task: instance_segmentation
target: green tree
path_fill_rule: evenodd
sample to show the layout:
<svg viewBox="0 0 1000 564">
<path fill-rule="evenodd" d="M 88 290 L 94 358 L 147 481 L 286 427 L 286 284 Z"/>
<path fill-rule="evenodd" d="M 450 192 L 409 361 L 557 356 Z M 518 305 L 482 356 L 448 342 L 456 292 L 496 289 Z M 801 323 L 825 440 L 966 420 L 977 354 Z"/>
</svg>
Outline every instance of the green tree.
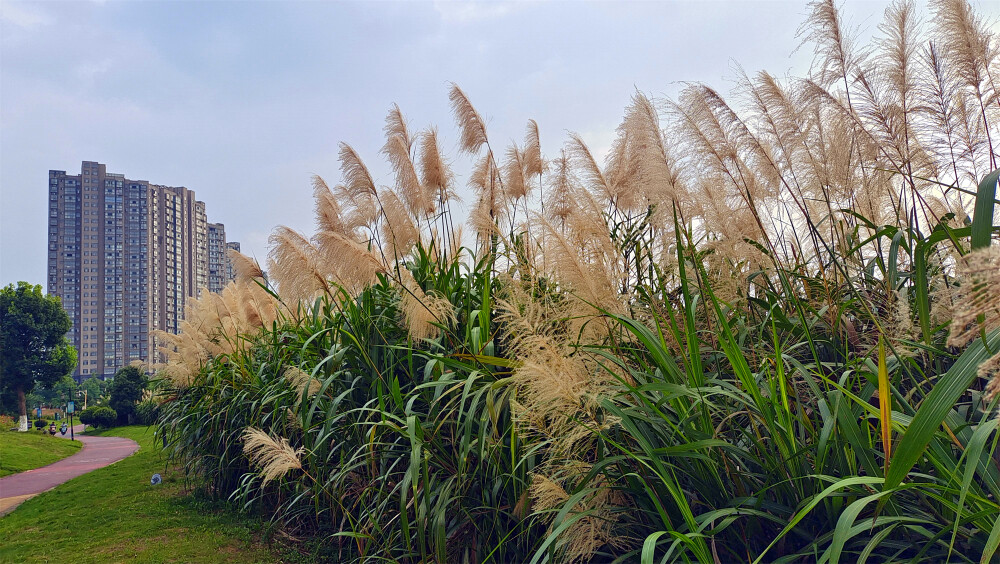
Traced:
<svg viewBox="0 0 1000 564">
<path fill-rule="evenodd" d="M 76 364 L 76 351 L 69 343 L 65 336 L 71 327 L 71 321 L 62 307 L 58 297 L 42 295 L 41 286 L 21 281 L 15 287 L 12 283 L 0 291 L 0 374 L 3 387 L 16 393 L 20 418 L 19 430 L 27 431 L 27 413 L 25 395 L 37 386 L 50 387 L 72 372 Z"/>
<path fill-rule="evenodd" d="M 89 406 L 99 404 L 107 394 L 111 384 L 111 381 L 100 379 L 95 376 L 93 376 L 82 382 L 79 389 L 86 392 L 85 402 Z M 80 398 L 82 403 L 84 398 Z"/>
<path fill-rule="evenodd" d="M 141 399 L 148 382 L 147 378 L 141 370 L 134 366 L 126 366 L 117 371 L 110 388 L 110 395 L 109 406 L 117 413 L 119 424 L 127 424 L 135 412 L 135 406 Z"/>
<path fill-rule="evenodd" d="M 65 375 L 56 382 L 45 389 L 37 389 L 32 393 L 28 395 L 28 405 L 33 405 L 32 399 L 46 406 L 57 408 L 65 404 L 67 400 L 72 399 L 76 384 L 71 376 Z"/>
</svg>

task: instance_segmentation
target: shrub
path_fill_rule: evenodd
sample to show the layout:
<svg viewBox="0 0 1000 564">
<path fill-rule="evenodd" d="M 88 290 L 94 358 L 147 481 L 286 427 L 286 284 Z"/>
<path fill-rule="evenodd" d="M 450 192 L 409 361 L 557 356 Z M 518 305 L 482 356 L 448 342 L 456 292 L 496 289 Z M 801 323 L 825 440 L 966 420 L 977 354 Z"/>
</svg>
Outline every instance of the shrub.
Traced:
<svg viewBox="0 0 1000 564">
<path fill-rule="evenodd" d="M 34 427 L 37 429 L 42 429 L 48 425 L 49 424 L 47 420 L 40 418 L 39 418 L 34 421 Z"/>
<path fill-rule="evenodd" d="M 16 419 L 12 416 L 3 414 L 0 414 L 0 430 L 4 430 L 9 429 L 14 427 L 17 423 Z"/>
<path fill-rule="evenodd" d="M 135 422 L 142 425 L 151 425 L 156 422 L 159 412 L 159 405 L 153 399 L 149 399 L 143 401 L 136 405 L 135 410 Z"/>
<path fill-rule="evenodd" d="M 109 428 L 114 426 L 118 418 L 118 415 L 115 410 L 108 407 L 99 406 L 87 409 L 81 412 L 79 417 L 81 422 L 86 425 L 90 425 L 96 428 Z"/>
</svg>

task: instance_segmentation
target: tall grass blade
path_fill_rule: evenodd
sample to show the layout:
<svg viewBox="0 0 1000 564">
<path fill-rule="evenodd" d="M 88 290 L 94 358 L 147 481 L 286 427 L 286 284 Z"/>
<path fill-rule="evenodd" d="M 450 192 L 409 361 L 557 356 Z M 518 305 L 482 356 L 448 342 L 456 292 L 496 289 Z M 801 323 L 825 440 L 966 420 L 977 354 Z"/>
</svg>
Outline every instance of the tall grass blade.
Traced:
<svg viewBox="0 0 1000 564">
<path fill-rule="evenodd" d="M 880 422 L 881 434 L 884 456 L 885 471 L 888 472 L 891 458 L 891 430 L 892 422 L 891 397 L 889 377 L 886 362 L 885 338 L 880 335 L 878 346 L 878 383 L 880 414 Z"/>
<path fill-rule="evenodd" d="M 971 246 L 973 250 L 988 247 L 992 236 L 993 226 L 994 209 L 998 179 L 1000 179 L 1000 168 L 986 175 L 980 183 L 977 191 L 972 225 Z"/>
<path fill-rule="evenodd" d="M 886 475 L 885 489 L 894 488 L 900 484 L 923 454 L 927 446 L 938 431 L 948 412 L 977 377 L 977 369 L 980 364 L 992 355 L 981 339 L 973 342 L 963 353 L 923 400 L 912 421 L 900 440 L 894 457 Z M 1000 344 L 1000 330 L 995 330 L 988 335 L 986 340 L 990 349 L 995 350 Z"/>
</svg>

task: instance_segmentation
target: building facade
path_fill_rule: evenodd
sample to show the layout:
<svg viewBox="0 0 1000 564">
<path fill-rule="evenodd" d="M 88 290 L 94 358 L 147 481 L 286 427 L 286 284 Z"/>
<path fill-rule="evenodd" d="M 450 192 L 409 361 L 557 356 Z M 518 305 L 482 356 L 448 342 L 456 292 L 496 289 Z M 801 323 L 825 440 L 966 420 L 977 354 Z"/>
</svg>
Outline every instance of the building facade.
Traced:
<svg viewBox="0 0 1000 564">
<path fill-rule="evenodd" d="M 237 252 L 241 252 L 241 247 L 239 242 L 235 241 L 226 242 L 227 251 L 225 255 L 226 259 L 225 261 L 226 267 L 226 277 L 227 281 L 235 280 L 237 274 L 234 268 L 232 261 L 230 260 L 228 250 L 233 250 Z"/>
<path fill-rule="evenodd" d="M 107 378 L 134 360 L 149 361 L 155 356 L 154 330 L 177 333 L 188 300 L 221 285 L 211 279 L 212 245 L 226 247 L 224 226 L 212 223 L 221 233 L 222 241 L 212 241 L 205 207 L 188 188 L 162 186 L 139 180 L 129 180 L 120 174 L 108 173 L 104 164 L 84 161 L 80 175 L 68 175 L 65 171 L 49 170 L 48 263 L 48 293 L 58 295 L 73 324 L 68 336 L 80 355 L 74 377 L 79 380 L 94 376 Z"/>
<path fill-rule="evenodd" d="M 232 279 L 227 276 L 228 270 L 227 244 L 224 224 L 219 223 L 207 223 L 207 287 L 210 292 L 221 292 L 225 285 Z"/>
</svg>

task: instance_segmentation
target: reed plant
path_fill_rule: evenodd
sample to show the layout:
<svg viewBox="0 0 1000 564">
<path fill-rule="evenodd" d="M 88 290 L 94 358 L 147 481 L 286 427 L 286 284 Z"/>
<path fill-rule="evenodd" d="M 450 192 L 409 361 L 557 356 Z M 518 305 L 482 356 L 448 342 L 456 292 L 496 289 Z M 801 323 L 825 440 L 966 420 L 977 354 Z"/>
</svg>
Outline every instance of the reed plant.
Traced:
<svg viewBox="0 0 1000 564">
<path fill-rule="evenodd" d="M 689 85 L 676 100 L 655 101 L 636 93 L 603 165 L 576 134 L 551 161 L 541 154 L 538 124 L 529 121 L 524 141 L 501 151 L 490 143 L 485 120 L 457 85 L 450 92 L 462 152 L 473 158 L 468 234 L 455 222 L 456 183 L 434 127 L 413 133 L 397 106 L 388 113 L 382 154 L 393 171 L 393 187 L 379 186 L 356 150 L 340 145 L 341 184 L 314 179 L 317 231 L 311 237 L 280 226 L 274 231 L 267 269 L 234 253 L 240 276 L 222 294 L 205 296 L 189 309 L 181 336 L 161 336 L 170 393 L 158 412 L 165 448 L 208 492 L 267 515 L 321 559 L 341 561 L 586 562 L 992 561 L 1000 544 L 997 401 L 1000 336 L 1000 271 L 995 220 L 1000 112 L 1000 39 L 964 0 L 934 1 L 926 24 L 908 1 L 892 4 L 871 46 L 857 46 L 831 1 L 813 1 L 801 37 L 816 54 L 813 70 L 803 79 L 743 74 L 733 102 L 706 85 Z"/>
</svg>

